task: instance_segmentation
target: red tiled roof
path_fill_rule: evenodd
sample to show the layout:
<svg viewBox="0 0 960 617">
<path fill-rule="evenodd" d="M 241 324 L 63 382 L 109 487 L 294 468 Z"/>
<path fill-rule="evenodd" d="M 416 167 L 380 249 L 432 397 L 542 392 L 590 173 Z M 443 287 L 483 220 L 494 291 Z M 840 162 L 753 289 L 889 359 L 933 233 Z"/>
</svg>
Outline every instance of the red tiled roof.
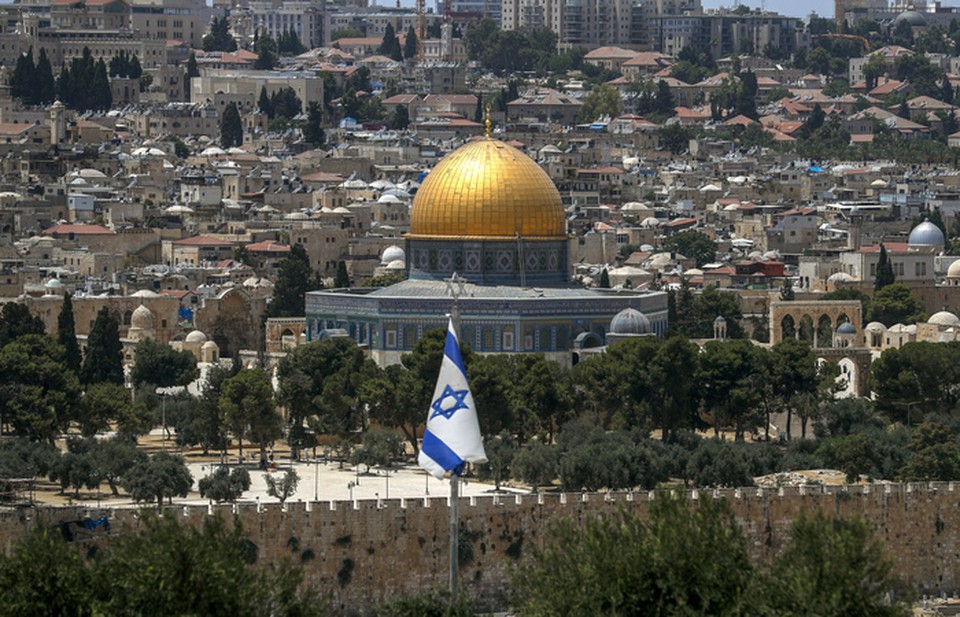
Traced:
<svg viewBox="0 0 960 617">
<path fill-rule="evenodd" d="M 63 235 L 67 234 L 82 235 L 113 235 L 116 233 L 100 225 L 70 224 L 59 224 L 44 230 L 42 234 L 49 235 Z"/>
<path fill-rule="evenodd" d="M 167 296 L 175 297 L 179 299 L 182 299 L 191 293 L 191 292 L 187 290 L 182 290 L 166 289 L 164 290 L 160 290 L 159 294 Z"/>
<path fill-rule="evenodd" d="M 246 249 L 251 252 L 289 253 L 292 248 L 288 245 L 283 244 L 270 240 L 269 240 L 247 245 Z"/>
<path fill-rule="evenodd" d="M 886 242 L 882 244 L 886 249 L 888 253 L 904 253 L 909 252 L 909 244 L 905 242 Z M 861 247 L 858 252 L 863 253 L 880 253 L 880 245 L 873 245 Z"/>
</svg>

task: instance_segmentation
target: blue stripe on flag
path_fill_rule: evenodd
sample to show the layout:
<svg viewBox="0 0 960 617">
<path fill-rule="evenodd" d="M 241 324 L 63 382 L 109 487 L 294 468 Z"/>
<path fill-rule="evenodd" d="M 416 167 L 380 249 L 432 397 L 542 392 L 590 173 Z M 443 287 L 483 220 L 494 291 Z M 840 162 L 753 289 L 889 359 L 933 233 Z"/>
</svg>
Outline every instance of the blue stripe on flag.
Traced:
<svg viewBox="0 0 960 617">
<path fill-rule="evenodd" d="M 463 465 L 464 461 L 451 449 L 441 440 L 428 430 L 424 434 L 421 447 L 422 452 L 426 454 L 431 459 L 448 471 L 453 470 Z"/>
<path fill-rule="evenodd" d="M 462 374 L 466 377 L 466 373 L 459 346 L 458 340 L 451 327 L 448 331 L 446 339 L 444 354 L 458 367 Z"/>
</svg>

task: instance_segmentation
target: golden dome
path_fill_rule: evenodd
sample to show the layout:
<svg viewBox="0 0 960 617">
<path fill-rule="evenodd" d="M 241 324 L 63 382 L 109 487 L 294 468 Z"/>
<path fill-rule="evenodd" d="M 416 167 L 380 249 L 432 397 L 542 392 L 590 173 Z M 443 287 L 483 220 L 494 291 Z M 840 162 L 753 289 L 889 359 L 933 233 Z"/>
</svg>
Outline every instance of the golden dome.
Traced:
<svg viewBox="0 0 960 617">
<path fill-rule="evenodd" d="M 481 138 L 463 146 L 447 156 L 426 176 L 413 201 L 410 237 L 476 238 L 481 239 L 516 238 L 518 233 L 525 239 L 558 239 L 566 236 L 566 219 L 559 193 L 548 175 L 529 157 L 515 148 L 497 140 Z"/>
</svg>

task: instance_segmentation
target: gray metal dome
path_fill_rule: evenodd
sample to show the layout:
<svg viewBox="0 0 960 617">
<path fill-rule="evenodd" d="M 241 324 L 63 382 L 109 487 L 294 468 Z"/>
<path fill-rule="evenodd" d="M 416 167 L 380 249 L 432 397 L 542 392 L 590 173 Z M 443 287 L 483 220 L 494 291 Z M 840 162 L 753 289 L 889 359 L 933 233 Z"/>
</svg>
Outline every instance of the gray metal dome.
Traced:
<svg viewBox="0 0 960 617">
<path fill-rule="evenodd" d="M 836 329 L 837 334 L 855 334 L 857 330 L 855 326 L 850 322 L 845 322 Z"/>
<path fill-rule="evenodd" d="M 928 220 L 924 220 L 911 231 L 909 235 L 908 244 L 912 246 L 945 246 L 945 240 L 943 232 L 934 224 Z"/>
<path fill-rule="evenodd" d="M 651 330 L 651 325 L 649 319 L 642 313 L 632 308 L 626 308 L 615 315 L 610 324 L 609 333 L 616 335 L 638 335 L 649 334 Z"/>
<path fill-rule="evenodd" d="M 923 27 L 927 25 L 926 19 L 919 13 L 915 11 L 907 11 L 902 13 L 895 19 L 894 24 L 897 25 L 902 22 L 907 22 L 912 27 Z"/>
</svg>

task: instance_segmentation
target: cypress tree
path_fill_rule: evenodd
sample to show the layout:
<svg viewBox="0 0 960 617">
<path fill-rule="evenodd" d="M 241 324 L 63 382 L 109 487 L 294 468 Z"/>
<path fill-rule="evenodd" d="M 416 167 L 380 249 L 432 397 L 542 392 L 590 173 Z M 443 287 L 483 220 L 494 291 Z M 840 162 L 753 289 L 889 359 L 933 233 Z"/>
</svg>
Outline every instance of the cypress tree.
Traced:
<svg viewBox="0 0 960 617">
<path fill-rule="evenodd" d="M 264 85 L 260 92 L 258 104 L 259 110 L 269 118 L 272 119 L 274 115 L 273 105 L 271 99 L 267 93 Z"/>
<path fill-rule="evenodd" d="M 112 103 L 112 94 L 107 73 L 106 64 L 101 57 L 95 65 L 90 104 L 87 109 L 106 110 L 110 108 Z"/>
<path fill-rule="evenodd" d="M 56 94 L 56 86 L 51 64 L 47 55 L 45 48 L 41 48 L 36 68 L 36 76 L 35 80 L 36 88 L 36 102 L 39 104 L 48 104 L 54 101 Z"/>
<path fill-rule="evenodd" d="M 608 271 L 606 267 L 604 267 L 601 273 L 600 277 L 599 286 L 600 288 L 609 289 L 611 285 L 610 284 L 609 276 Z"/>
<path fill-rule="evenodd" d="M 341 260 L 338 263 L 334 283 L 334 288 L 350 288 L 350 279 L 345 262 Z"/>
<path fill-rule="evenodd" d="M 238 147 L 243 144 L 243 130 L 241 118 L 235 102 L 229 102 L 225 108 L 221 118 L 220 131 L 220 138 L 221 146 L 225 148 Z"/>
<path fill-rule="evenodd" d="M 874 289 L 877 291 L 895 282 L 895 276 L 892 264 L 890 261 L 884 245 L 881 244 L 880 251 L 876 271 Z"/>
<path fill-rule="evenodd" d="M 65 351 L 64 357 L 64 361 L 67 367 L 76 373 L 80 373 L 81 363 L 81 356 L 75 330 L 75 322 L 72 304 L 72 297 L 70 293 L 65 294 L 63 304 L 58 319 L 58 325 L 57 340 L 63 347 Z"/>
<path fill-rule="evenodd" d="M 122 344 L 120 340 L 118 321 L 107 307 L 102 307 L 98 313 L 88 339 L 87 349 L 81 366 L 80 375 L 81 382 L 85 384 L 106 383 L 124 384 Z"/>
<path fill-rule="evenodd" d="M 302 317 L 305 313 L 305 295 L 308 290 L 322 288 L 322 284 L 315 276 L 310 264 L 308 255 L 302 245 L 294 244 L 288 256 L 281 262 L 272 298 L 264 312 L 264 319 L 274 317 Z"/>
<path fill-rule="evenodd" d="M 410 26 L 407 31 L 403 49 L 403 54 L 406 59 L 413 59 L 417 56 L 418 40 L 414 27 Z"/>
</svg>

